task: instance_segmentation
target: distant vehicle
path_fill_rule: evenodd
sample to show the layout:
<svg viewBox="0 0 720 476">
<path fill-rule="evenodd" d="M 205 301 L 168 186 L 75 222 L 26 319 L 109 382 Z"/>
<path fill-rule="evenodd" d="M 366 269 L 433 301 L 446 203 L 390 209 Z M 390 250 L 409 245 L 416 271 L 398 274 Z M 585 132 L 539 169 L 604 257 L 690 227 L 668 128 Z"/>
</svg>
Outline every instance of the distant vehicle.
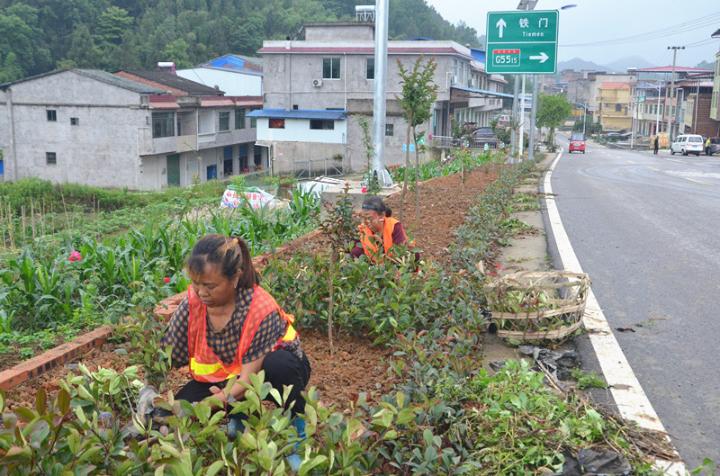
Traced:
<svg viewBox="0 0 720 476">
<path fill-rule="evenodd" d="M 703 146 L 704 142 L 702 136 L 691 134 L 684 134 L 676 137 L 672 143 L 670 149 L 671 155 L 678 153 L 680 153 L 685 156 L 691 153 L 699 156 L 704 150 Z"/>
<path fill-rule="evenodd" d="M 580 133 L 572 133 L 570 140 L 570 144 L 568 150 L 570 154 L 576 151 L 585 154 L 586 143 L 584 134 Z"/>
<path fill-rule="evenodd" d="M 720 137 L 713 137 L 715 138 L 710 138 L 710 149 L 708 155 L 712 155 L 718 153 L 720 153 Z"/>
<path fill-rule="evenodd" d="M 481 127 L 472 132 L 473 148 L 483 148 L 486 143 L 490 148 L 497 149 L 500 141 L 493 131 L 492 127 Z"/>
</svg>

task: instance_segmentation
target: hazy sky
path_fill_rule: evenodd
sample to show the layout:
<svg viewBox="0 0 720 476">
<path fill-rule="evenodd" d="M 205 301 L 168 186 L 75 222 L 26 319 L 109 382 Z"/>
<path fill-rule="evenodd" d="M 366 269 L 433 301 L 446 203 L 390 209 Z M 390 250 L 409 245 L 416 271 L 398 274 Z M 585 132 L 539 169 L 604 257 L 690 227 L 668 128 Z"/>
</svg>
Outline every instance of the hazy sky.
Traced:
<svg viewBox="0 0 720 476">
<path fill-rule="evenodd" d="M 678 52 L 678 65 L 693 66 L 703 60 L 714 62 L 714 56 L 720 46 L 720 39 L 710 40 L 710 35 L 720 28 L 720 0 L 539 0 L 536 9 L 558 9 L 564 5 L 576 3 L 577 7 L 560 11 L 560 47 L 558 51 L 560 61 L 576 57 L 602 64 L 608 63 L 623 57 L 638 55 L 657 65 L 672 64 L 672 53 L 666 49 L 670 45 L 689 45 L 707 40 L 704 44 L 687 48 L 683 51 Z M 473 27 L 481 34 L 485 33 L 487 11 L 513 10 L 518 6 L 519 0 L 426 0 L 445 18 L 455 23 L 461 20 Z M 626 40 L 600 46 L 563 47 L 563 44 L 592 43 L 603 40 L 613 40 L 626 37 L 637 34 L 639 39 Z"/>
</svg>

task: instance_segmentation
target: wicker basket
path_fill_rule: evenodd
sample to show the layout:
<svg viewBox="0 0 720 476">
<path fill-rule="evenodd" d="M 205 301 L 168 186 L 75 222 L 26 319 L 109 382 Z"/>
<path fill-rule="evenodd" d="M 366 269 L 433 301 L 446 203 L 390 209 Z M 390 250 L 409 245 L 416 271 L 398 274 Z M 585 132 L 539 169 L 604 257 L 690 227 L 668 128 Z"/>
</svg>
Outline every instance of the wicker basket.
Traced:
<svg viewBox="0 0 720 476">
<path fill-rule="evenodd" d="M 497 327 L 497 335 L 504 339 L 524 343 L 537 343 L 549 341 L 562 341 L 577 331 L 582 325 L 582 317 L 584 313 L 590 281 L 588 275 L 563 271 L 533 272 L 524 271 L 500 276 L 486 284 L 485 291 L 493 321 Z"/>
</svg>

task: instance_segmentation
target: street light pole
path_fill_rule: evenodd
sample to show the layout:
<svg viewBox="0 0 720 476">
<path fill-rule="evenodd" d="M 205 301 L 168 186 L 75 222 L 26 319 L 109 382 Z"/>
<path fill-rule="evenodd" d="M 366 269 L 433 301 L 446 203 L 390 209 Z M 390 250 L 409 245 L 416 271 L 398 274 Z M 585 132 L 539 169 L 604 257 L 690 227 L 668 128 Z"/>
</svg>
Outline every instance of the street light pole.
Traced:
<svg viewBox="0 0 720 476">
<path fill-rule="evenodd" d="M 660 119 L 661 99 L 661 86 L 658 84 L 656 84 L 657 90 L 658 88 L 657 101 L 656 117 L 656 121 L 655 136 L 659 135 L 660 131 L 659 126 Z"/>
<path fill-rule="evenodd" d="M 389 0 L 376 0 L 375 17 L 375 51 L 374 62 L 375 68 L 373 122 L 374 155 L 373 162 L 373 171 L 382 187 L 389 187 L 393 185 L 392 179 L 384 164 L 384 150 L 386 115 L 386 91 L 388 36 L 388 21 L 389 11 L 388 4 Z"/>
<path fill-rule="evenodd" d="M 584 108 L 583 125 L 583 138 L 585 138 L 586 130 L 586 124 L 587 108 L 587 104 L 585 103 L 583 104 Z"/>
<path fill-rule="evenodd" d="M 675 73 L 677 53 L 678 50 L 684 50 L 686 46 L 668 46 L 667 49 L 673 51 L 673 60 L 671 74 L 671 85 L 669 94 L 671 102 L 673 102 L 675 98 L 675 93 L 674 89 L 675 81 Z M 668 113 L 667 125 L 668 139 L 671 140 L 672 138 L 672 115 Z M 666 104 L 666 111 L 668 107 Z"/>
</svg>

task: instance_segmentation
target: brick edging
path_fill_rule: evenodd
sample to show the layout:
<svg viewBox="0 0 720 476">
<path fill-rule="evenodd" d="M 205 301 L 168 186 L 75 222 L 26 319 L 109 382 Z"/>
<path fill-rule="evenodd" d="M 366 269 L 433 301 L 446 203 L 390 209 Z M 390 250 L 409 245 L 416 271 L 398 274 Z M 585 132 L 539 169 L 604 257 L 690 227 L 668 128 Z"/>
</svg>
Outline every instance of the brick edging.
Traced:
<svg viewBox="0 0 720 476">
<path fill-rule="evenodd" d="M 78 337 L 70 342 L 62 344 L 32 358 L 0 372 L 0 390 L 8 390 L 51 369 L 59 366 L 79 355 L 103 344 L 112 332 L 112 326 L 103 326 Z"/>
</svg>

